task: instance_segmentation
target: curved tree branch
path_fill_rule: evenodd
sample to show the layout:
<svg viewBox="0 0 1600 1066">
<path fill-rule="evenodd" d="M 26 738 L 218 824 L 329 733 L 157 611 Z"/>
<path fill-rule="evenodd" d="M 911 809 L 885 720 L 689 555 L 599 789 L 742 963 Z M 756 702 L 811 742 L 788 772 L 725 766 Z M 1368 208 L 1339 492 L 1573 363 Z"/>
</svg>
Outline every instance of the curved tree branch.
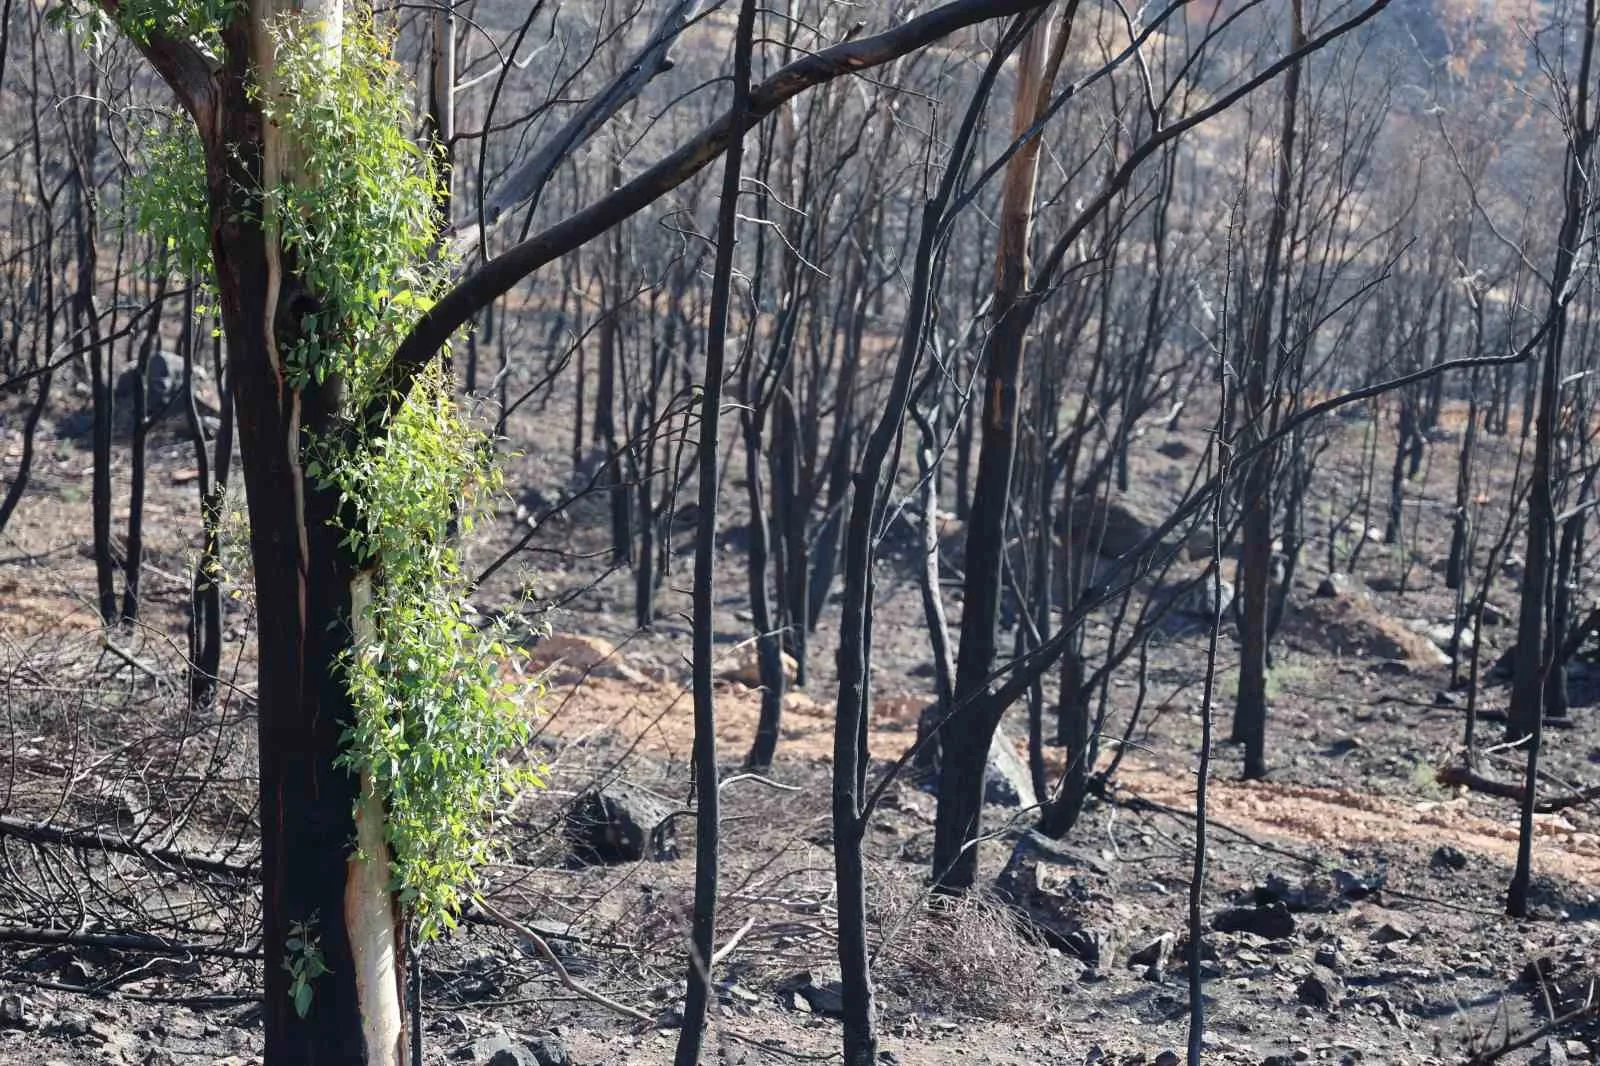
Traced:
<svg viewBox="0 0 1600 1066">
<path fill-rule="evenodd" d="M 732 113 L 726 113 L 666 157 L 601 200 L 499 255 L 457 283 L 415 326 L 396 351 L 366 418 L 368 430 L 381 425 L 404 402 L 416 374 L 430 361 L 456 331 L 484 307 L 543 266 L 578 247 L 660 199 L 721 156 L 734 133 Z M 882 33 L 842 43 L 792 62 L 752 89 L 750 104 L 739 132 L 748 131 L 784 103 L 811 88 L 850 74 L 880 66 L 967 26 L 1041 7 L 1046 0 L 954 0 Z"/>
</svg>

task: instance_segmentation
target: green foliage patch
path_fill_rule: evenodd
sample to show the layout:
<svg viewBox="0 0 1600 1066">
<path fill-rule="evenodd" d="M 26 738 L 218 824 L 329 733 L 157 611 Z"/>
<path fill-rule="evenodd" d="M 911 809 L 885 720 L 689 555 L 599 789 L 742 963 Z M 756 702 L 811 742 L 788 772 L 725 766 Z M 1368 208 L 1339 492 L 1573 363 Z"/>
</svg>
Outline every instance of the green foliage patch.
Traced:
<svg viewBox="0 0 1600 1066">
<path fill-rule="evenodd" d="M 315 23 L 290 15 L 268 27 L 276 46 L 273 70 L 253 87 L 256 102 L 284 142 L 290 175 L 254 192 L 262 222 L 283 250 L 285 271 L 292 271 L 313 299 L 282 343 L 282 371 L 295 389 L 336 379 L 344 385 L 341 430 L 303 443 L 305 477 L 321 490 L 338 493 L 342 545 L 370 581 L 370 597 L 352 624 L 358 640 L 341 665 L 355 712 L 339 762 L 370 782 L 384 805 L 398 893 L 427 939 L 453 923 L 479 865 L 491 855 L 490 818 L 507 792 L 540 781 L 537 770 L 509 766 L 506 755 L 526 741 L 528 691 L 508 664 L 514 651 L 494 633 L 480 632 L 461 617 L 468 586 L 455 543 L 502 488 L 487 439 L 464 422 L 442 366 L 423 374 L 398 414 L 379 433 L 347 431 L 369 401 L 395 346 L 449 280 L 435 241 L 433 203 L 438 180 L 430 157 L 406 135 L 413 123 L 404 76 L 391 57 L 391 37 L 366 19 L 348 20 L 335 53 L 324 42 Z M 211 261 L 205 162 L 198 135 L 188 124 L 173 122 L 152 132 L 145 174 L 130 200 L 130 219 L 154 237 L 172 265 L 194 277 Z M 162 11 L 185 9 L 168 24 L 210 35 L 233 10 L 233 0 L 146 0 L 119 8 L 118 25 L 137 41 L 161 24 Z M 296 1008 L 308 1007 L 316 955 L 301 950 L 296 977 Z"/>
<path fill-rule="evenodd" d="M 374 577 L 363 637 L 343 664 L 356 714 L 339 761 L 356 774 L 367 772 L 384 805 L 399 891 L 426 938 L 453 924 L 475 868 L 490 855 L 489 818 L 506 793 L 538 780 L 534 771 L 509 767 L 503 756 L 528 736 L 520 685 L 501 671 L 512 649 L 462 620 L 466 587 L 453 530 L 465 531 L 501 486 L 484 438 L 462 420 L 441 366 L 420 378 L 406 403 L 380 434 L 312 440 L 305 449 L 307 478 L 339 493 L 345 546 Z M 435 256 L 432 205 L 437 179 L 428 156 L 404 134 L 410 122 L 405 86 L 386 37 L 367 24 L 347 25 L 335 60 L 303 20 L 285 20 L 272 27 L 278 45 L 270 92 L 263 86 L 263 110 L 290 136 L 299 179 L 264 190 L 264 216 L 321 306 L 300 321 L 298 341 L 285 357 L 286 375 L 299 388 L 337 373 L 348 386 L 346 419 L 363 410 L 396 344 L 447 281 L 446 265 Z"/>
</svg>

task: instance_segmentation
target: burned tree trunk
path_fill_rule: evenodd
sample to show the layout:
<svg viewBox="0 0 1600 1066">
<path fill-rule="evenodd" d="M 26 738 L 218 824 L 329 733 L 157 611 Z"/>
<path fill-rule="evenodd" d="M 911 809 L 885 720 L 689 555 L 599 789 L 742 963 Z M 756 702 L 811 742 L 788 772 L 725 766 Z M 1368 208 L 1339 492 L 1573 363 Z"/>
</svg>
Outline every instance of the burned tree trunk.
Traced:
<svg viewBox="0 0 1600 1066">
<path fill-rule="evenodd" d="M 1241 664 L 1232 738 L 1244 745 L 1244 777 L 1265 777 L 1266 682 L 1272 552 L 1272 484 L 1275 449 L 1267 448 L 1251 462 L 1244 474 L 1242 497 L 1243 514 L 1240 564 L 1241 638 Z M 1271 323 L 1282 266 L 1284 241 L 1293 190 L 1293 153 L 1296 134 L 1301 65 L 1297 60 L 1286 71 L 1275 195 L 1266 240 L 1260 285 L 1253 303 L 1245 356 L 1244 425 L 1239 429 L 1247 441 L 1263 441 L 1272 432 L 1272 412 L 1268 395 L 1275 369 Z M 1305 42 L 1301 1 L 1292 0 L 1290 49 L 1299 50 Z"/>
</svg>

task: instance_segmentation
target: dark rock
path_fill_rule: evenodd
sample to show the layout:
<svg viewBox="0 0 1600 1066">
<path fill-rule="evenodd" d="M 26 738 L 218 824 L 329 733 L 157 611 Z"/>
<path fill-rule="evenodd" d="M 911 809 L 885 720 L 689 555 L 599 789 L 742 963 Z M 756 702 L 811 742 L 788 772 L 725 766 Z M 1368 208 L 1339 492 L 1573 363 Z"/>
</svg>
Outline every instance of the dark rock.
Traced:
<svg viewBox="0 0 1600 1066">
<path fill-rule="evenodd" d="M 1314 954 L 1314 960 L 1315 964 L 1335 973 L 1341 973 L 1345 968 L 1345 960 L 1337 944 L 1332 942 L 1327 942 L 1318 946 Z"/>
<path fill-rule="evenodd" d="M 1176 439 L 1169 439 L 1158 446 L 1157 450 L 1159 454 L 1171 459 L 1180 460 L 1188 458 L 1195 454 L 1195 449 L 1184 441 Z"/>
<path fill-rule="evenodd" d="M 1129 967 L 1152 966 L 1170 956 L 1174 940 L 1172 933 L 1164 933 L 1130 955 L 1128 962 Z"/>
<path fill-rule="evenodd" d="M 1413 936 L 1413 932 L 1395 922 L 1386 922 L 1372 933 L 1371 939 L 1373 943 L 1381 945 L 1393 944 L 1405 940 L 1410 940 Z"/>
<path fill-rule="evenodd" d="M 1338 976 L 1330 971 L 1314 970 L 1299 983 L 1296 992 L 1297 998 L 1300 1002 L 1317 1009 L 1331 1009 L 1337 1007 L 1342 998 L 1342 984 Z"/>
<path fill-rule="evenodd" d="M 1173 1049 L 1164 1049 L 1155 1057 L 1153 1066 L 1179 1066 L 1181 1060 L 1179 1055 Z"/>
<path fill-rule="evenodd" d="M 826 980 L 818 982 L 811 971 L 798 971 L 780 980 L 775 988 L 784 1004 L 792 1010 L 832 1017 L 842 1017 L 844 1002 L 841 982 L 837 980 Z"/>
<path fill-rule="evenodd" d="M 1212 926 L 1216 931 L 1226 933 L 1247 932 L 1268 939 L 1283 939 L 1293 935 L 1296 927 L 1295 919 L 1283 902 L 1279 901 L 1263 905 L 1233 907 L 1218 913 L 1213 919 Z"/>
<path fill-rule="evenodd" d="M 1117 558 L 1137 550 L 1156 527 L 1156 523 L 1138 512 L 1125 500 L 1107 501 L 1097 497 L 1080 496 L 1074 500 L 1071 506 L 1062 510 L 1058 519 L 1058 534 L 1070 535 L 1075 545 L 1089 547 L 1105 558 Z"/>
<path fill-rule="evenodd" d="M 1366 596 L 1366 589 L 1361 580 L 1347 573 L 1335 571 L 1325 576 L 1318 585 L 1314 595 L 1319 598 L 1334 599 L 1359 598 Z"/>
<path fill-rule="evenodd" d="M 1430 866 L 1435 869 L 1445 869 L 1457 871 L 1465 869 L 1469 863 L 1468 857 L 1459 849 L 1446 843 L 1434 850 L 1430 862 Z"/>
<path fill-rule="evenodd" d="M 603 789 L 589 789 L 575 800 L 566 817 L 565 832 L 575 858 L 585 864 L 607 864 L 638 861 L 647 857 L 658 861 L 676 858 L 678 854 L 673 823 L 668 819 L 671 809 L 648 793 L 614 782 Z"/>
</svg>

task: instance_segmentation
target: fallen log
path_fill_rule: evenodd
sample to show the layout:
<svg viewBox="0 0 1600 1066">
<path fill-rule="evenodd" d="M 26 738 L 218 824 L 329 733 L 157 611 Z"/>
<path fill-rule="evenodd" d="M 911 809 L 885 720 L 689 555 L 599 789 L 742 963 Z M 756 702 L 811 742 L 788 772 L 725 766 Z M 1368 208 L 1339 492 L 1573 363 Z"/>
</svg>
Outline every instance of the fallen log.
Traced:
<svg viewBox="0 0 1600 1066">
<path fill-rule="evenodd" d="M 1524 786 L 1488 777 L 1462 764 L 1456 763 L 1436 769 L 1435 778 L 1439 784 L 1450 787 L 1464 787 L 1477 793 L 1523 802 Z M 1564 795 L 1536 801 L 1534 810 L 1539 813 L 1551 813 L 1600 799 L 1600 784 Z"/>
</svg>

